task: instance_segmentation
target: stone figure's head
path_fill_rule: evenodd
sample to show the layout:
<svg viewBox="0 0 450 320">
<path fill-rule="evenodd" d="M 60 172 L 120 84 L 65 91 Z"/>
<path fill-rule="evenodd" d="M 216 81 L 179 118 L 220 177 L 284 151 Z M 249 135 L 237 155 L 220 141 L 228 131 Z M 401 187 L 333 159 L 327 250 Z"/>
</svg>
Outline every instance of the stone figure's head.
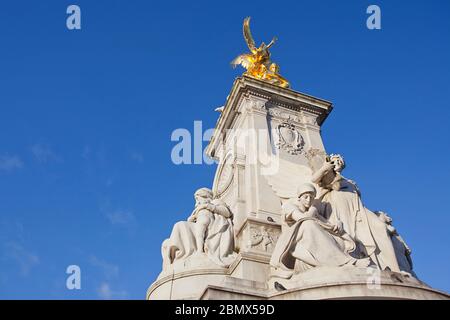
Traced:
<svg viewBox="0 0 450 320">
<path fill-rule="evenodd" d="M 298 199 L 299 203 L 307 209 L 309 209 L 311 206 L 315 198 L 316 194 L 316 190 L 314 186 L 310 183 L 303 183 L 298 187 L 297 191 Z"/>
<path fill-rule="evenodd" d="M 343 156 L 342 156 L 338 154 L 331 154 L 330 157 L 330 162 L 334 164 L 334 170 L 337 172 L 341 172 L 345 167 L 345 162 Z"/>
<path fill-rule="evenodd" d="M 196 206 L 202 204 L 208 203 L 212 200 L 213 196 L 213 195 L 212 191 L 208 188 L 200 188 L 195 192 L 194 197 L 196 202 Z"/>
</svg>

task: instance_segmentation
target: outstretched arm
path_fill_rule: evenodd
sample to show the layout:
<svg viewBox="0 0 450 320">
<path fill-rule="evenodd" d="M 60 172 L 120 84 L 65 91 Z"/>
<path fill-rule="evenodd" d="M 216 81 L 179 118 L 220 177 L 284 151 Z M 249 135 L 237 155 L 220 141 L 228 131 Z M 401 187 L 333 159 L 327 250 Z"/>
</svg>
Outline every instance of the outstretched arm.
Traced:
<svg viewBox="0 0 450 320">
<path fill-rule="evenodd" d="M 273 38 L 269 44 L 267 45 L 267 49 L 268 49 L 274 44 L 276 44 L 274 43 L 278 40 L 277 37 L 273 37 Z"/>
<path fill-rule="evenodd" d="M 313 175 L 311 179 L 313 183 L 319 184 L 323 177 L 328 173 L 334 169 L 334 165 L 330 162 L 329 161 L 325 161 L 321 168 L 315 173 Z"/>
</svg>

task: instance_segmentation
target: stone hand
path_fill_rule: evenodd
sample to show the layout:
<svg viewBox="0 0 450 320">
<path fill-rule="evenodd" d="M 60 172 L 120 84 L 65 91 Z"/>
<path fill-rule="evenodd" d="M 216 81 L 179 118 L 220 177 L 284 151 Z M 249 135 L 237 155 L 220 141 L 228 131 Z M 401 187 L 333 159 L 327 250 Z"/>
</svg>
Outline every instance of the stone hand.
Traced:
<svg viewBox="0 0 450 320">
<path fill-rule="evenodd" d="M 322 168 L 323 168 L 323 170 L 327 171 L 334 170 L 335 166 L 335 164 L 333 162 L 325 161 Z"/>
<path fill-rule="evenodd" d="M 342 221 L 337 221 L 337 223 L 333 228 L 333 232 L 338 232 L 336 233 L 341 234 L 343 231 L 343 225 Z"/>
</svg>

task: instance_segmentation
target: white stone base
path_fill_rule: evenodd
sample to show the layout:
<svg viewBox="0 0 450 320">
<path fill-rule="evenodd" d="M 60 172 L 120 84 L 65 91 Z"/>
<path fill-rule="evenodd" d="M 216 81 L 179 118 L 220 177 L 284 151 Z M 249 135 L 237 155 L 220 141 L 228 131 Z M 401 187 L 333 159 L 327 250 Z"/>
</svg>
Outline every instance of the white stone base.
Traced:
<svg viewBox="0 0 450 320">
<path fill-rule="evenodd" d="M 157 281 L 151 285 L 147 293 L 147 299 L 151 300 L 170 299 L 179 300 L 183 299 L 196 300 L 200 299 L 225 300 L 246 300 L 250 299 L 273 300 L 360 299 L 404 299 L 413 300 L 450 299 L 448 294 L 431 288 L 424 283 L 413 277 L 388 271 L 379 272 L 379 281 L 374 281 L 376 274 L 365 268 L 349 267 L 331 268 L 314 268 L 298 274 L 288 280 L 276 277 L 268 277 L 269 271 L 268 258 L 246 253 L 238 256 L 234 264 L 227 268 L 220 269 L 216 268 L 192 269 L 187 271 L 170 274 L 161 274 Z M 275 288 L 275 282 L 279 283 L 278 289 Z"/>
<path fill-rule="evenodd" d="M 198 300 L 208 285 L 218 285 L 224 282 L 224 278 L 227 276 L 228 270 L 226 269 L 197 269 L 199 270 L 194 270 L 161 276 L 151 285 L 147 292 L 147 300 L 182 300 L 186 299 L 191 300 Z"/>
<path fill-rule="evenodd" d="M 277 278 L 272 278 L 266 283 L 251 281 L 242 281 L 242 279 L 227 279 L 222 286 L 214 285 L 209 285 L 202 295 L 200 299 L 219 299 L 234 300 L 253 299 L 276 300 L 313 300 L 336 299 L 395 299 L 418 300 L 445 300 L 450 299 L 448 294 L 433 289 L 417 279 L 398 273 L 387 271 L 380 272 L 379 285 L 370 281 L 371 273 L 365 268 L 343 267 L 341 268 L 318 268 L 312 269 L 295 276 L 289 280 Z M 282 285 L 286 290 L 280 288 L 276 290 L 274 285 L 275 281 Z"/>
</svg>

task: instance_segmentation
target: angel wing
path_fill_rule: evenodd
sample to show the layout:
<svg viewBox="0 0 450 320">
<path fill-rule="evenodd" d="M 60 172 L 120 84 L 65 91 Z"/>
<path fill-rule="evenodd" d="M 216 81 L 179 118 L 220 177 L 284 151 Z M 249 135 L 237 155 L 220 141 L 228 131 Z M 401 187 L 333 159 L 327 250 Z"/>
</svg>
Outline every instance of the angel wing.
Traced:
<svg viewBox="0 0 450 320">
<path fill-rule="evenodd" d="M 249 54 L 241 54 L 232 61 L 231 64 L 234 67 L 232 68 L 236 68 L 237 65 L 240 65 L 247 69 L 251 66 L 252 62 L 251 61 L 251 55 Z"/>
<path fill-rule="evenodd" d="M 243 35 L 246 42 L 249 48 L 252 53 L 256 53 L 257 48 L 255 47 L 255 43 L 251 34 L 250 29 L 250 17 L 248 17 L 244 19 L 243 28 Z"/>
<path fill-rule="evenodd" d="M 276 174 L 271 175 L 271 174 L 266 175 L 267 182 L 271 187 L 274 192 L 284 201 L 290 198 L 297 196 L 297 189 L 300 184 L 307 182 L 311 182 L 312 172 L 311 168 L 307 166 L 291 162 L 282 158 L 278 158 L 277 169 Z"/>
</svg>

